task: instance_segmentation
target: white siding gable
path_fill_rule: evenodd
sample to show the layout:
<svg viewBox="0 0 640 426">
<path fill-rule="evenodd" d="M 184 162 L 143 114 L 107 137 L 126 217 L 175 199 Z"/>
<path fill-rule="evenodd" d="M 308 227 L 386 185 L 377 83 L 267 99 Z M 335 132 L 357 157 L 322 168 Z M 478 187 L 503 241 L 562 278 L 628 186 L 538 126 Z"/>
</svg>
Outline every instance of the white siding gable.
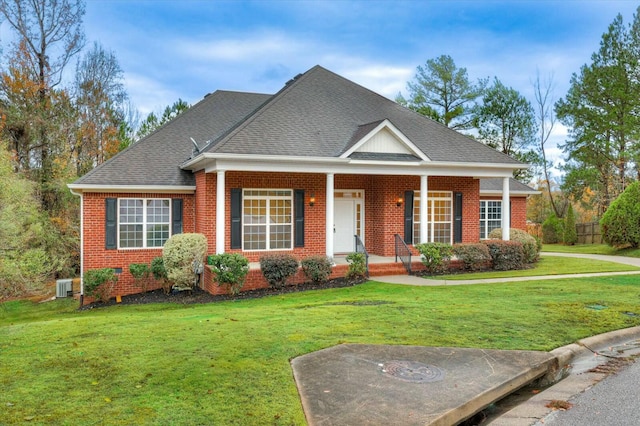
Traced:
<svg viewBox="0 0 640 426">
<path fill-rule="evenodd" d="M 415 154 L 408 147 L 387 128 L 385 127 L 372 136 L 363 144 L 356 149 L 355 152 L 391 153 L 410 154 Z"/>
<path fill-rule="evenodd" d="M 387 119 L 385 119 L 367 134 L 363 137 L 348 150 L 341 155 L 341 158 L 348 158 L 353 152 L 370 153 L 407 154 L 413 155 L 424 161 L 430 161 L 428 157 L 421 151 L 398 129 Z"/>
</svg>

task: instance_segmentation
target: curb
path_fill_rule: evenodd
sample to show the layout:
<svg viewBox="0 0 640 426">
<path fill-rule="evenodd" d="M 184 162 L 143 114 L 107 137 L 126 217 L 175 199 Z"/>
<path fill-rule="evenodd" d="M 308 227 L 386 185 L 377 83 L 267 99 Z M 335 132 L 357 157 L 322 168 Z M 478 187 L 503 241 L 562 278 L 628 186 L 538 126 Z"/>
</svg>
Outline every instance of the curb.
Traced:
<svg viewBox="0 0 640 426">
<path fill-rule="evenodd" d="M 550 369 L 540 384 L 551 384 L 551 386 L 487 423 L 494 426 L 517 426 L 534 424 L 538 425 L 544 423 L 544 418 L 554 411 L 546 406 L 550 400 L 568 400 L 583 392 L 605 377 L 605 374 L 588 372 L 572 374 L 573 364 L 578 358 L 597 356 L 600 351 L 610 350 L 614 346 L 620 345 L 631 341 L 640 339 L 640 326 L 636 326 L 581 339 L 574 343 L 554 349 L 548 353 L 555 357 L 555 367 Z"/>
</svg>

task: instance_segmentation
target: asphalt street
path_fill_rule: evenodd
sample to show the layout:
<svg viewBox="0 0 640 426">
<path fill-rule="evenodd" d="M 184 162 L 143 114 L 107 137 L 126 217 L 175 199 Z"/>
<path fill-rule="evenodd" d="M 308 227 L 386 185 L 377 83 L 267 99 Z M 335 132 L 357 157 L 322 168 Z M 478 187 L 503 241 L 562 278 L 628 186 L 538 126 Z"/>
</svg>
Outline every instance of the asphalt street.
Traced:
<svg viewBox="0 0 640 426">
<path fill-rule="evenodd" d="M 609 376 L 584 392 L 571 399 L 572 407 L 565 411 L 555 411 L 546 417 L 543 422 L 536 423 L 542 425 L 582 426 L 586 425 L 595 426 L 635 426 L 640 425 L 640 394 L 638 387 L 640 380 L 640 362 L 636 362 L 616 373 Z"/>
</svg>

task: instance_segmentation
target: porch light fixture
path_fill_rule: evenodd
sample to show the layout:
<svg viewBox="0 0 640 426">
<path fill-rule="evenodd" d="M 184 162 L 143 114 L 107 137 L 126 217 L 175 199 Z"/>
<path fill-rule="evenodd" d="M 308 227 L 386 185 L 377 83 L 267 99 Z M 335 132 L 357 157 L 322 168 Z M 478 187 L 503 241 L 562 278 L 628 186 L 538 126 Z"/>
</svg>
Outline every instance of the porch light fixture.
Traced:
<svg viewBox="0 0 640 426">
<path fill-rule="evenodd" d="M 403 203 L 403 195 L 404 194 L 400 193 L 396 201 L 396 206 L 400 207 Z"/>
<path fill-rule="evenodd" d="M 315 205 L 315 200 L 316 202 L 315 195 L 313 192 L 310 195 L 309 202 L 309 206 L 312 207 Z"/>
</svg>

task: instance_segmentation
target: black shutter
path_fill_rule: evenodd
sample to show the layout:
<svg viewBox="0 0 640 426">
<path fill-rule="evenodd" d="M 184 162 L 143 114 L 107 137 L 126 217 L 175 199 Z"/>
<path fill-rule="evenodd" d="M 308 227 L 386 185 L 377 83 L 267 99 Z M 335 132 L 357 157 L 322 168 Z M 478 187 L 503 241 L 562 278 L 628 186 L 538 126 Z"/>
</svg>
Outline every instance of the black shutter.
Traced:
<svg viewBox="0 0 640 426">
<path fill-rule="evenodd" d="M 304 190 L 295 189 L 294 192 L 294 219 L 295 223 L 294 234 L 294 247 L 304 247 L 304 206 Z"/>
<path fill-rule="evenodd" d="M 234 188 L 230 190 L 231 215 L 230 240 L 230 245 L 231 249 L 238 249 L 242 248 L 242 231 L 241 227 L 242 223 L 241 219 L 242 217 L 242 189 L 238 188 Z M 216 230 L 216 232 L 224 232 L 224 230 Z"/>
<path fill-rule="evenodd" d="M 105 237 L 105 249 L 117 249 L 117 198 L 105 198 Z"/>
<path fill-rule="evenodd" d="M 405 243 L 409 244 L 413 244 L 413 209 L 414 191 L 405 191 L 404 198 L 404 237 Z"/>
<path fill-rule="evenodd" d="M 183 233 L 183 200 L 178 198 L 172 200 L 172 235 L 179 234 Z"/>
<path fill-rule="evenodd" d="M 458 192 L 454 192 L 454 243 L 461 243 L 462 241 L 462 193 Z"/>
</svg>

